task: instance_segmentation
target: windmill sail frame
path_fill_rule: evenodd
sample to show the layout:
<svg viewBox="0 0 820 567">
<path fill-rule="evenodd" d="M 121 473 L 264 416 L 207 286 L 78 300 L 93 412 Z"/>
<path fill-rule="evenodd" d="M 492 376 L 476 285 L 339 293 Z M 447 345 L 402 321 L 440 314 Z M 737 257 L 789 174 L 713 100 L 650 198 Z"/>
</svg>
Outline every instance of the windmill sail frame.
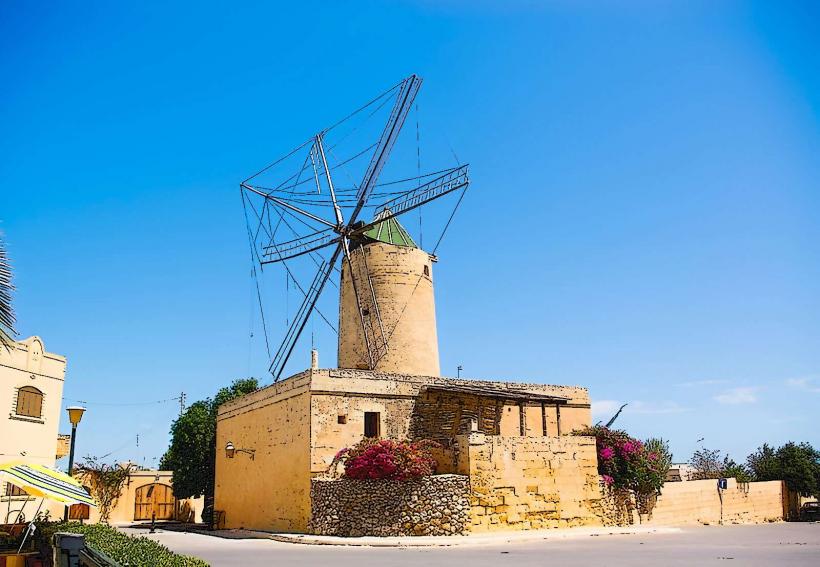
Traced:
<svg viewBox="0 0 820 567">
<path fill-rule="evenodd" d="M 350 256 L 353 245 L 361 242 L 365 232 L 380 222 L 397 217 L 459 189 L 466 189 L 469 183 L 468 166 L 463 164 L 445 171 L 435 178 L 408 191 L 401 191 L 380 203 L 373 206 L 369 199 L 378 193 L 374 191 L 421 86 L 422 79 L 413 74 L 369 103 L 364 108 L 395 90 L 396 99 L 377 143 L 372 144 L 373 152 L 361 182 L 355 189 L 355 206 L 340 205 L 351 201 L 349 197 L 342 199 L 335 185 L 327 154 L 333 147 L 325 147 L 325 135 L 344 121 L 320 132 L 282 159 L 288 158 L 308 146 L 308 154 L 301 169 L 274 188 L 263 188 L 249 182 L 281 160 L 240 183 L 244 206 L 246 202 L 245 192 L 264 198 L 261 214 L 254 207 L 254 213 L 261 224 L 270 219 L 270 211 L 275 211 L 279 218 L 275 229 L 264 228 L 264 234 L 247 227 L 255 261 L 262 266 L 281 262 L 290 275 L 286 260 L 309 255 L 319 268 L 307 291 L 298 286 L 304 297 L 268 367 L 275 381 L 279 380 L 327 282 L 338 269 L 336 265 L 342 255 L 347 263 L 367 349 L 370 368 L 374 370 L 379 360 L 389 348 L 368 268 L 364 263 L 364 274 L 357 274 Z M 315 202 L 315 195 L 321 195 L 326 186 L 330 200 L 324 204 L 333 208 L 333 220 L 327 220 L 303 207 Z M 283 222 L 296 237 L 279 243 L 275 239 L 276 231 Z M 364 209 L 376 206 L 376 220 L 364 223 L 357 220 Z M 296 188 L 312 181 L 302 177 L 305 171 L 312 175 L 316 193 L 308 191 L 297 192 Z M 312 230 L 307 234 L 300 234 L 286 219 L 291 217 Z M 363 315 L 364 304 L 372 304 L 378 324 L 374 326 L 370 318 Z M 317 252 L 333 248 L 331 258 L 325 261 Z M 353 209 L 345 220 L 343 210 L 345 206 Z M 263 236 L 268 242 L 258 242 Z"/>
</svg>

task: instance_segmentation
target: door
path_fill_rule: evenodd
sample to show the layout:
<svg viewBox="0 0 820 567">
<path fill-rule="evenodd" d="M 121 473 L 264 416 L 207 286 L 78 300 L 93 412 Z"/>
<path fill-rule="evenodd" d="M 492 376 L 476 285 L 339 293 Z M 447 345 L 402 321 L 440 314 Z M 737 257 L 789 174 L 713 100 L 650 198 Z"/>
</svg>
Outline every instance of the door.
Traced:
<svg viewBox="0 0 820 567">
<path fill-rule="evenodd" d="M 134 520 L 150 520 L 155 515 L 156 520 L 167 520 L 174 519 L 175 515 L 177 502 L 173 495 L 173 492 L 170 486 L 158 483 L 154 483 L 137 488 L 135 495 L 135 507 Z"/>
</svg>

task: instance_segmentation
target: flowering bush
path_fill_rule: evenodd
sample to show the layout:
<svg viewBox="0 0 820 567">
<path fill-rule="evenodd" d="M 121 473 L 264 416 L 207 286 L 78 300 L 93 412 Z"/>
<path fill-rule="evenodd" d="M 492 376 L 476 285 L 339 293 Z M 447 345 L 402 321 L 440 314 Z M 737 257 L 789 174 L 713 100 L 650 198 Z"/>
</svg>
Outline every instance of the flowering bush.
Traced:
<svg viewBox="0 0 820 567">
<path fill-rule="evenodd" d="M 671 458 L 664 442 L 652 439 L 649 450 L 644 443 L 631 437 L 623 430 L 614 430 L 601 426 L 595 426 L 578 432 L 579 435 L 595 436 L 598 456 L 598 470 L 604 484 L 615 489 L 624 489 L 633 491 L 639 499 L 648 496 L 657 494 L 665 480 Z"/>
<path fill-rule="evenodd" d="M 331 467 L 335 468 L 340 462 L 344 464 L 344 477 L 356 479 L 374 479 L 405 480 L 435 474 L 437 463 L 430 450 L 440 447 L 437 442 L 426 440 L 414 442 L 388 440 L 365 439 L 353 447 L 340 450 L 335 456 Z"/>
</svg>

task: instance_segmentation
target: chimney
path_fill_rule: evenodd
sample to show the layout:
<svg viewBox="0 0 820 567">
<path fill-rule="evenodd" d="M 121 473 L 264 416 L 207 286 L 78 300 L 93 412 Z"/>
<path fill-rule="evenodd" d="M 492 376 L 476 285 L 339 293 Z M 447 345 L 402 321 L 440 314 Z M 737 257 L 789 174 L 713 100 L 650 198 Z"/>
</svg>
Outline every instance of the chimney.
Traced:
<svg viewBox="0 0 820 567">
<path fill-rule="evenodd" d="M 316 371 L 319 367 L 319 361 L 318 350 L 314 348 L 314 349 L 311 350 L 311 369 Z"/>
</svg>

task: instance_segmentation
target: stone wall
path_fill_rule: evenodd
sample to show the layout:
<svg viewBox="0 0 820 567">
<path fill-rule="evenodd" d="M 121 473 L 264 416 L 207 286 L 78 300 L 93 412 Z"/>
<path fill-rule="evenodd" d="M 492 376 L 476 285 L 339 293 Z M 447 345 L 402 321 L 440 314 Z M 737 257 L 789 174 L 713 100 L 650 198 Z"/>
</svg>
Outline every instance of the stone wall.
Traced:
<svg viewBox="0 0 820 567">
<path fill-rule="evenodd" d="M 707 525 L 728 524 L 750 524 L 784 520 L 787 507 L 787 491 L 781 481 L 739 483 L 730 477 L 727 489 L 718 492 L 716 479 L 665 483 L 650 513 L 638 514 L 633 503 L 604 488 L 604 498 L 602 502 L 603 524 L 610 525 L 646 524 L 651 525 L 675 525 L 698 524 Z"/>
<path fill-rule="evenodd" d="M 470 477 L 472 490 L 471 503 L 471 531 L 515 530 L 592 525 L 601 525 L 601 495 L 597 471 L 597 462 L 594 438 L 574 436 L 550 437 L 489 437 L 477 432 L 467 436 L 458 436 L 458 471 Z"/>
<path fill-rule="evenodd" d="M 469 527 L 470 510 L 469 499 L 469 478 L 461 475 L 437 475 L 410 481 L 332 479 L 312 479 L 311 486 L 312 514 L 308 528 L 311 533 L 323 535 L 346 536 L 456 535 L 464 533 Z"/>
</svg>

